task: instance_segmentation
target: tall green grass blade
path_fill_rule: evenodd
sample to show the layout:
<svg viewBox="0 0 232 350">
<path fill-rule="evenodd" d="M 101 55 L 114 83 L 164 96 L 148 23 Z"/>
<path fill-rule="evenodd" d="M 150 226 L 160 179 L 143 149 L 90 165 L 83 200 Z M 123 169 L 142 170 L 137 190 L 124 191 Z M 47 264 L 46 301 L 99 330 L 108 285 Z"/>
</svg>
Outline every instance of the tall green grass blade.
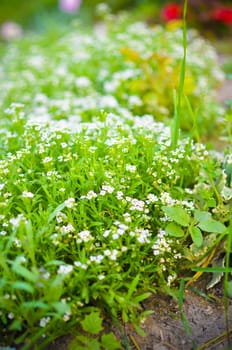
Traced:
<svg viewBox="0 0 232 350">
<path fill-rule="evenodd" d="M 191 104 L 187 96 L 186 95 L 184 96 L 185 100 L 188 110 L 193 122 L 192 132 L 191 133 L 191 139 L 195 138 L 198 143 L 202 142 L 201 141 L 200 134 L 199 134 L 197 118 L 194 112 L 193 111 Z"/>
<path fill-rule="evenodd" d="M 180 75 L 178 91 L 177 98 L 177 102 L 174 94 L 174 115 L 171 134 L 171 145 L 173 149 L 177 147 L 178 143 L 180 126 L 181 114 L 181 104 L 183 93 L 185 79 L 186 63 L 187 41 L 187 30 L 186 19 L 187 7 L 188 1 L 186 0 L 184 1 L 183 22 L 183 56 L 180 69 Z"/>
</svg>

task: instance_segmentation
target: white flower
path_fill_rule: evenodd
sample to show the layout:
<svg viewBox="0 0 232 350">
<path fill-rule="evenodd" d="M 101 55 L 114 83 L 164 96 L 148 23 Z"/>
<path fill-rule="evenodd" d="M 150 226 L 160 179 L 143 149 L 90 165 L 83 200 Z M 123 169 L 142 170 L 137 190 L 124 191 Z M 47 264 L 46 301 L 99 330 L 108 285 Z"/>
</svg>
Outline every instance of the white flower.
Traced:
<svg viewBox="0 0 232 350">
<path fill-rule="evenodd" d="M 34 196 L 35 195 L 31 192 L 23 191 L 22 196 L 26 198 L 33 198 Z"/>
<path fill-rule="evenodd" d="M 91 234 L 89 230 L 84 230 L 78 233 L 78 235 L 79 239 L 77 239 L 77 243 L 86 242 L 90 242 L 88 241 L 93 240 L 93 236 Z"/>
<path fill-rule="evenodd" d="M 51 157 L 45 157 L 42 162 L 45 164 L 50 162 L 54 159 Z"/>
<path fill-rule="evenodd" d="M 69 232 L 74 232 L 75 230 L 76 229 L 72 226 L 74 225 L 68 224 L 65 226 L 64 224 L 61 228 L 61 232 L 64 234 L 71 233 Z"/>
<path fill-rule="evenodd" d="M 100 264 L 101 262 L 104 258 L 105 257 L 101 254 L 100 254 L 96 256 L 90 256 L 90 262 L 95 262 Z"/>
<path fill-rule="evenodd" d="M 90 199 L 98 197 L 97 196 L 97 194 L 93 191 L 92 190 L 88 192 L 86 196 L 86 198 L 90 200 Z"/>
<path fill-rule="evenodd" d="M 69 319 L 70 321 L 71 313 L 70 312 L 66 312 L 63 317 L 63 319 L 66 323 Z"/>
<path fill-rule="evenodd" d="M 64 202 L 67 208 L 73 208 L 75 205 L 75 198 L 69 197 L 71 198 L 69 198 Z"/>
<path fill-rule="evenodd" d="M 73 268 L 73 266 L 71 265 L 60 265 L 58 271 L 57 270 L 58 274 L 61 274 L 66 275 L 72 272 Z"/>
<path fill-rule="evenodd" d="M 40 327 L 44 328 L 45 326 L 46 328 L 47 323 L 49 323 L 51 319 L 50 317 L 43 317 L 40 321 L 39 323 Z"/>
<path fill-rule="evenodd" d="M 133 173 L 136 171 L 136 166 L 134 165 L 126 164 L 126 170 Z"/>
<path fill-rule="evenodd" d="M 101 274 L 97 276 L 99 277 L 98 278 L 99 280 L 103 280 L 105 277 L 105 275 Z"/>
<path fill-rule="evenodd" d="M 112 260 L 115 261 L 117 258 L 118 251 L 114 249 L 111 253 L 112 254 L 108 257 Z"/>
<path fill-rule="evenodd" d="M 87 77 L 83 76 L 79 77 L 75 80 L 75 85 L 80 88 L 87 88 L 91 86 L 91 82 Z"/>
<path fill-rule="evenodd" d="M 15 230 L 19 225 L 20 225 L 21 221 L 25 221 L 25 217 L 21 214 L 20 213 L 17 217 L 13 218 L 12 217 L 9 221 L 12 225 Z"/>
</svg>

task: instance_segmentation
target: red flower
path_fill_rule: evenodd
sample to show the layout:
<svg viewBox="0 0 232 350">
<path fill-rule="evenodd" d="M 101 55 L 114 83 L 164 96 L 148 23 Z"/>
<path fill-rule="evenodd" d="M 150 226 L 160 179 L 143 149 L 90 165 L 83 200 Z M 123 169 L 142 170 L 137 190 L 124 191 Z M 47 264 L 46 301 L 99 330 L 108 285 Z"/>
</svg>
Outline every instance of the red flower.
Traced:
<svg viewBox="0 0 232 350">
<path fill-rule="evenodd" d="M 170 21 L 180 19 L 182 15 L 182 10 L 180 5 L 175 3 L 167 3 L 163 8 L 161 12 L 161 19 L 165 21 Z"/>
<path fill-rule="evenodd" d="M 215 9 L 215 10 L 211 12 L 211 17 L 214 21 L 215 20 L 225 23 L 223 24 L 232 24 L 232 7 L 220 7 L 222 8 Z"/>
</svg>

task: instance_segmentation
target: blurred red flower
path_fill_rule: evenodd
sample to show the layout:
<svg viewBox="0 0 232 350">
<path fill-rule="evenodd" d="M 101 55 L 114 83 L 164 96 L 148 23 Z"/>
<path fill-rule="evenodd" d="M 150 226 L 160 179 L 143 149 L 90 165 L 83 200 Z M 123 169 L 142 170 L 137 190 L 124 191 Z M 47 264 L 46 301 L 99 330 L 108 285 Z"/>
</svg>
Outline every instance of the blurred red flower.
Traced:
<svg viewBox="0 0 232 350">
<path fill-rule="evenodd" d="M 170 21 L 180 19 L 182 15 L 182 9 L 180 5 L 176 3 L 167 3 L 163 8 L 161 12 L 161 19 L 165 21 Z"/>
<path fill-rule="evenodd" d="M 232 7 L 221 7 L 211 12 L 211 17 L 214 21 L 215 20 L 225 23 L 223 24 L 232 24 Z"/>
</svg>

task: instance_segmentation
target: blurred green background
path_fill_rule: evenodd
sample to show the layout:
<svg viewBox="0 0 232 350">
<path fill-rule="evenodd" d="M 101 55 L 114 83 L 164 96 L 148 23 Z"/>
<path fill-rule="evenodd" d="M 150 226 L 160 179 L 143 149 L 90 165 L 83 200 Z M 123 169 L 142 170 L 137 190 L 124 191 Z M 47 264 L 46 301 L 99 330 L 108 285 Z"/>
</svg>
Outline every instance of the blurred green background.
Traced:
<svg viewBox="0 0 232 350">
<path fill-rule="evenodd" d="M 39 16 L 44 13 L 53 15 L 59 13 L 59 0 L 0 0 L 0 24 L 6 21 L 15 21 L 20 24 L 25 26 L 32 25 L 34 21 Z M 94 13 L 95 6 L 100 3 L 104 3 L 108 4 L 113 12 L 124 9 L 134 9 L 134 7 L 138 6 L 145 9 L 145 14 L 153 8 L 161 8 L 166 1 L 162 0 L 109 0 L 105 1 L 99 0 L 82 0 L 82 2 L 78 16 L 81 14 L 87 17 L 92 17 Z M 77 14 L 73 14 L 68 17 L 77 16 Z M 146 9 L 149 5 L 149 9 Z"/>
<path fill-rule="evenodd" d="M 136 20 L 144 19 L 149 23 L 159 23 L 161 10 L 166 3 L 178 3 L 183 5 L 184 0 L 105 0 L 82 0 L 79 11 L 72 13 L 62 13 L 59 8 L 59 0 L 0 0 L 0 25 L 7 21 L 14 21 L 24 27 L 33 27 L 40 30 L 47 25 L 48 20 L 51 24 L 54 20 L 60 25 L 67 23 L 70 19 L 77 18 L 86 24 L 91 24 L 96 18 L 95 6 L 101 3 L 108 4 L 112 12 L 127 9 L 132 17 Z M 188 0 L 188 25 L 195 27 L 205 34 L 210 37 L 212 33 L 221 36 L 232 32 L 232 23 L 226 26 L 221 22 L 216 23 L 210 19 L 210 11 L 215 8 L 230 5 L 232 10 L 232 0 Z"/>
</svg>

